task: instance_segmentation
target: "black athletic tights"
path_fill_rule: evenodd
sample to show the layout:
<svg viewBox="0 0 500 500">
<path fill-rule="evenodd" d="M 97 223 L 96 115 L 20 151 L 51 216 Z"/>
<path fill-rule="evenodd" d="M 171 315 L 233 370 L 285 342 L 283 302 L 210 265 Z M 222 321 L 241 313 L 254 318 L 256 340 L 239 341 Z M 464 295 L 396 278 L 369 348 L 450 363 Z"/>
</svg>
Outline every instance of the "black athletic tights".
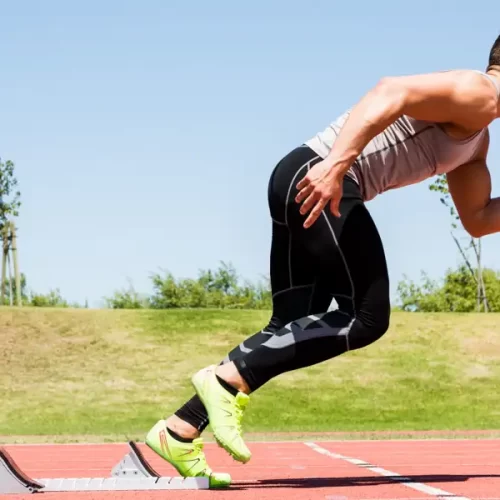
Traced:
<svg viewBox="0 0 500 500">
<path fill-rule="evenodd" d="M 389 282 L 383 246 L 376 227 L 362 200 L 358 185 L 346 176 L 343 185 L 343 197 L 340 204 L 341 218 L 334 217 L 327 206 L 314 224 L 308 229 L 302 228 L 305 217 L 299 213 L 300 205 L 294 201 L 297 192 L 296 185 L 312 166 L 322 160 L 309 147 L 302 146 L 289 153 L 275 168 L 269 182 L 268 198 L 272 222 L 272 238 L 270 270 L 273 299 L 273 313 L 268 326 L 233 349 L 222 363 L 232 361 L 253 392 L 279 374 L 322 362 L 349 351 L 365 347 L 380 338 L 388 330 L 390 311 Z M 196 395 L 175 414 L 201 431 L 208 425 L 207 412 Z M 329 310 L 333 297 L 339 309 Z"/>
</svg>

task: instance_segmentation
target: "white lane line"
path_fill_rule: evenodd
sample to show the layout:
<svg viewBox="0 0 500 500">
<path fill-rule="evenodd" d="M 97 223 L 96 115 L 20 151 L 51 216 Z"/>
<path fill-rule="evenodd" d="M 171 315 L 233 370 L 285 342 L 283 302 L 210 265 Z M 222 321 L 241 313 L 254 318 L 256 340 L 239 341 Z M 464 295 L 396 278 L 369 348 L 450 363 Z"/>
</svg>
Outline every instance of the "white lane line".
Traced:
<svg viewBox="0 0 500 500">
<path fill-rule="evenodd" d="M 363 460 L 352 458 L 336 453 L 331 452 L 319 446 L 313 442 L 305 442 L 304 444 L 320 454 L 327 456 L 331 458 L 344 461 L 363 468 L 369 470 L 374 473 L 388 478 L 395 483 L 418 491 L 439 499 L 456 500 L 471 500 L 470 498 L 459 496 L 449 492 L 421 483 L 413 481 L 409 478 L 396 473 L 371 464 Z"/>
</svg>

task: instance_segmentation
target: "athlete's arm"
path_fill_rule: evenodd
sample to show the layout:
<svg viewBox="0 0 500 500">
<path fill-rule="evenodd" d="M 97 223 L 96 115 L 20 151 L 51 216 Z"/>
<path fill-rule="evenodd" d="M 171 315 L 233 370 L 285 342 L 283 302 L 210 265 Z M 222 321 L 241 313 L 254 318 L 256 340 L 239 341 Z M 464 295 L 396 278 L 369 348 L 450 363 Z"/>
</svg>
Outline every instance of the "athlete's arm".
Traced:
<svg viewBox="0 0 500 500">
<path fill-rule="evenodd" d="M 500 198 L 491 198 L 491 179 L 486 160 L 486 156 L 488 145 L 488 137 L 478 158 L 461 166 L 447 174 L 448 187 L 462 224 L 467 232 L 473 237 L 479 238 L 493 233 L 500 232 Z"/>
<path fill-rule="evenodd" d="M 420 75 L 385 78 L 362 98 L 354 108 L 340 131 L 328 156 L 321 162 L 315 165 L 297 184 L 298 194 L 294 200 L 298 203 L 303 203 L 300 209 L 301 215 L 311 211 L 303 226 L 310 227 L 317 219 L 325 206 L 330 200 L 330 211 L 340 217 L 339 206 L 342 195 L 342 179 L 368 143 L 403 114 L 425 121 L 452 124 L 471 134 L 485 127 L 496 118 L 498 110 L 498 97 L 494 85 L 484 76 L 472 71 L 450 71 Z"/>
<path fill-rule="evenodd" d="M 451 123 L 464 129 L 474 132 L 487 126 L 496 117 L 498 98 L 494 87 L 485 77 L 471 71 L 451 71 L 419 75 L 384 78 L 357 103 L 354 107 L 336 139 L 326 162 L 337 166 L 345 173 L 360 154 L 370 140 L 380 133 L 403 114 L 425 121 L 444 123 Z"/>
</svg>

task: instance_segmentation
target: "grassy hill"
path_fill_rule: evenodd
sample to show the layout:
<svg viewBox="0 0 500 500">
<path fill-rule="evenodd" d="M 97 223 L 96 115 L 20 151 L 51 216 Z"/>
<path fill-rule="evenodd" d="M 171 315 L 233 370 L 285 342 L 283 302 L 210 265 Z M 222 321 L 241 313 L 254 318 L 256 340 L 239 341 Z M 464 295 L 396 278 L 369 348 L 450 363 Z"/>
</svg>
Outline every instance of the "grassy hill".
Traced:
<svg viewBox="0 0 500 500">
<path fill-rule="evenodd" d="M 18 309 L 0 308 L 0 436 L 58 436 L 84 439 L 98 436 L 110 439 L 141 439 L 156 419 L 173 411 L 192 394 L 189 377 L 195 370 L 222 359 L 230 348 L 265 325 L 269 313 L 260 311 L 217 311 L 209 310 L 135 311 L 40 309 L 30 308 Z M 422 314 L 394 313 L 390 330 L 383 339 L 363 350 L 352 352 L 325 363 L 279 377 L 253 395 L 247 414 L 245 430 L 249 432 L 298 431 L 334 431 L 500 429 L 500 316 L 495 314 Z"/>
</svg>

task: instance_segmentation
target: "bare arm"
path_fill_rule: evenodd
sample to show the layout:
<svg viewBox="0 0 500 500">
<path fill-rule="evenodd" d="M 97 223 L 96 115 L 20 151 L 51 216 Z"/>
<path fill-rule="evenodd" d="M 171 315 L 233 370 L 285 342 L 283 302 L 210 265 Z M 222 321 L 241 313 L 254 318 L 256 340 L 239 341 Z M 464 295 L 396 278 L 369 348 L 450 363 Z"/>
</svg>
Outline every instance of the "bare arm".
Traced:
<svg viewBox="0 0 500 500">
<path fill-rule="evenodd" d="M 497 95 L 491 83 L 483 76 L 470 71 L 451 71 L 447 72 L 410 76 L 385 78 L 364 96 L 352 110 L 349 117 L 336 140 L 326 162 L 346 172 L 370 140 L 401 116 L 406 115 L 419 119 L 432 122 L 451 123 L 472 132 L 487 126 L 497 115 Z"/>
<path fill-rule="evenodd" d="M 473 161 L 463 165 L 454 170 L 447 175 L 449 190 L 461 221 L 467 232 L 473 237 L 479 238 L 493 233 L 500 232 L 500 198 L 491 198 L 491 178 L 486 162 L 486 156 L 488 145 L 487 139 L 478 158 Z"/>
</svg>

